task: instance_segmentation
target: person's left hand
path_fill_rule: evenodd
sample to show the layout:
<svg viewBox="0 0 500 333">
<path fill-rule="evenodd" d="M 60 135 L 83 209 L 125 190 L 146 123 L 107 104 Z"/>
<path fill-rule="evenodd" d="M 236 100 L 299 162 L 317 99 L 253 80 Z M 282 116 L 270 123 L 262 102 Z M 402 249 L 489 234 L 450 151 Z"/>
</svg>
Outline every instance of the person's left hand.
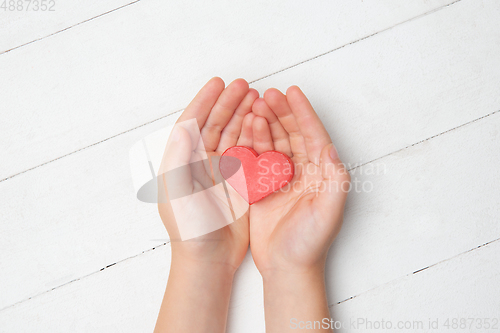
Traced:
<svg viewBox="0 0 500 333">
<path fill-rule="evenodd" d="M 212 78 L 199 92 L 180 117 L 170 136 L 160 169 L 159 186 L 167 194 L 166 199 L 158 204 L 159 212 L 170 236 L 172 249 L 172 265 L 178 263 L 183 266 L 191 265 L 200 267 L 226 266 L 232 273 L 238 268 L 247 251 L 249 243 L 248 206 L 242 208 L 241 201 L 234 200 L 239 196 L 232 195 L 232 207 L 228 207 L 226 194 L 221 181 L 216 179 L 218 172 L 218 157 L 228 148 L 235 145 L 251 145 L 252 104 L 259 94 L 255 89 L 249 89 L 248 82 L 239 78 L 224 88 L 224 82 L 219 78 Z M 231 215 L 226 214 L 232 209 L 237 210 L 245 214 L 232 224 Z M 188 233 L 196 234 L 198 231 L 202 235 L 182 241 Z M 209 233 L 204 234 L 204 228 L 215 229 L 221 225 L 225 226 Z M 192 120 L 190 128 L 182 126 Z M 232 188 L 226 187 L 230 193 Z"/>
</svg>

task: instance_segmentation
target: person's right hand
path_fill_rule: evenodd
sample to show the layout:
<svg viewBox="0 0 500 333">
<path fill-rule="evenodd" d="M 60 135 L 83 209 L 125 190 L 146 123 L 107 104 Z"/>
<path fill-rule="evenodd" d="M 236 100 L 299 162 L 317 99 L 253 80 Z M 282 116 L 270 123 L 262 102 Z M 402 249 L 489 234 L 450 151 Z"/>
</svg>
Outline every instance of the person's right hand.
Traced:
<svg viewBox="0 0 500 333">
<path fill-rule="evenodd" d="M 295 175 L 288 185 L 251 206 L 250 211 L 250 246 L 254 261 L 263 278 L 264 284 L 264 306 L 267 332 L 295 332 L 300 322 L 321 322 L 322 326 L 309 332 L 331 331 L 330 327 L 324 326 L 324 320 L 330 320 L 324 277 L 324 267 L 329 247 L 341 228 L 345 203 L 350 184 L 350 176 L 340 159 L 325 128 L 302 91 L 294 86 L 287 90 L 286 96 L 275 89 L 269 89 L 264 95 L 264 99 L 257 99 L 252 108 L 255 115 L 253 122 L 253 147 L 259 154 L 269 150 L 277 150 L 290 156 L 295 166 Z"/>
<path fill-rule="evenodd" d="M 305 271 L 322 271 L 329 246 L 341 228 L 345 203 L 350 183 L 350 176 L 340 159 L 325 128 L 306 97 L 298 87 L 292 86 L 287 91 L 286 96 L 276 89 L 268 89 L 263 97 L 254 102 L 253 111 L 257 116 L 253 121 L 253 147 L 259 154 L 269 150 L 277 150 L 291 157 L 295 166 L 295 174 L 290 184 L 251 206 L 250 211 L 250 241 L 252 254 L 259 271 L 264 275 L 272 274 L 277 272 L 294 273 Z"/>
</svg>

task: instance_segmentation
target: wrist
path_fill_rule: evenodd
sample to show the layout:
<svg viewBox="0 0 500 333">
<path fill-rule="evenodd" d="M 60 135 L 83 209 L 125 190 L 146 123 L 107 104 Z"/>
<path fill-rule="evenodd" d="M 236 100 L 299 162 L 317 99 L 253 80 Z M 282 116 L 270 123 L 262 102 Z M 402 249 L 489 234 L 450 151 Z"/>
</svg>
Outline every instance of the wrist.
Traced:
<svg viewBox="0 0 500 333">
<path fill-rule="evenodd" d="M 209 327 L 216 331 L 225 331 L 226 321 L 234 274 L 235 269 L 231 265 L 203 260 L 192 260 L 188 257 L 172 256 L 169 277 L 160 316 L 163 320 L 157 324 L 157 332 L 192 332 L 201 327 Z M 178 318 L 190 318 L 183 321 Z"/>
<path fill-rule="evenodd" d="M 330 318 L 326 293 L 324 274 L 323 270 L 314 269 L 309 271 L 299 271 L 295 272 L 285 271 L 276 271 L 263 275 L 264 285 L 264 298 L 266 321 L 266 326 L 269 332 L 293 332 L 295 327 L 293 323 L 302 322 L 322 322 L 326 318 Z M 328 329 L 312 330 L 312 332 L 329 331 Z"/>
<path fill-rule="evenodd" d="M 290 279 L 299 280 L 307 280 L 314 279 L 323 278 L 325 273 L 325 266 L 324 262 L 319 262 L 312 265 L 275 265 L 271 268 L 259 269 L 260 274 L 261 273 L 264 283 L 267 281 L 286 280 Z"/>
<path fill-rule="evenodd" d="M 262 274 L 264 287 L 265 288 L 297 290 L 307 291 L 312 288 L 318 289 L 319 288 L 324 289 L 325 282 L 324 281 L 324 269 L 310 269 L 312 270 L 284 271 L 278 270 L 268 271 Z"/>
<path fill-rule="evenodd" d="M 231 238 L 227 239 L 204 239 L 172 243 L 171 258 L 172 266 L 187 266 L 195 268 L 201 268 L 210 270 L 215 269 L 221 271 L 225 271 L 233 275 L 240 265 L 248 249 L 248 243 L 238 241 L 238 239 Z"/>
<path fill-rule="evenodd" d="M 195 260 L 184 257 L 172 257 L 170 269 L 170 275 L 174 274 L 183 278 L 189 279 L 196 278 L 206 279 L 215 278 L 219 279 L 227 283 L 233 279 L 236 269 L 237 268 L 227 263 L 215 261 Z"/>
</svg>

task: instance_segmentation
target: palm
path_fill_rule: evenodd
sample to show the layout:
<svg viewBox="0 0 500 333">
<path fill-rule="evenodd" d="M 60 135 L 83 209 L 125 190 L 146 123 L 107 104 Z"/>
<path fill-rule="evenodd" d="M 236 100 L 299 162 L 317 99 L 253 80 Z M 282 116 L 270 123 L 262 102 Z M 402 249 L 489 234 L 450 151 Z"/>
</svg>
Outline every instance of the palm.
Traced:
<svg viewBox="0 0 500 333">
<path fill-rule="evenodd" d="M 302 265 L 315 260 L 308 251 L 301 251 L 305 248 L 309 249 L 320 243 L 316 235 L 326 235 L 322 230 L 325 225 L 318 224 L 317 213 L 314 209 L 312 202 L 317 194 L 317 189 L 323 181 L 319 168 L 311 163 L 304 166 L 314 173 L 295 176 L 290 185 L 292 189 L 287 192 L 278 191 L 251 207 L 251 220 L 250 236 L 252 244 L 252 252 L 257 265 L 262 270 L 267 270 L 278 265 L 283 269 L 287 269 L 286 265 Z"/>
<path fill-rule="evenodd" d="M 331 143 L 329 136 L 300 90 L 291 92 L 295 95 L 290 98 L 292 105 L 288 103 L 287 98 L 276 90 L 269 90 L 263 99 L 259 99 L 254 103 L 253 112 L 267 121 L 254 119 L 254 128 L 253 145 L 258 153 L 275 149 L 291 156 L 296 168 L 294 177 L 288 186 L 272 194 L 250 207 L 250 241 L 253 258 L 260 271 L 277 270 L 289 271 L 298 268 L 319 264 L 325 257 L 329 245 L 340 229 L 345 193 L 341 193 L 330 187 L 332 178 L 325 178 L 325 161 L 320 162 L 320 158 L 327 159 L 324 148 Z M 344 177 L 348 182 L 348 174 Z"/>
<path fill-rule="evenodd" d="M 190 200 L 188 206 L 182 209 L 188 212 L 200 211 L 203 216 L 194 216 L 189 218 L 190 221 L 196 220 L 208 223 L 215 221 L 223 221 L 228 225 L 212 232 L 199 236 L 192 246 L 196 250 L 194 255 L 199 256 L 208 250 L 216 252 L 221 257 L 227 257 L 227 254 L 233 254 L 232 262 L 239 262 L 241 258 L 245 255 L 249 241 L 248 212 L 248 205 L 231 187 L 225 186 L 221 183 L 222 178 L 218 166 L 221 154 L 217 151 L 213 152 L 208 152 L 208 158 L 201 168 L 191 168 L 191 173 L 193 181 L 193 188 L 195 193 L 200 193 L 196 200 Z M 226 196 L 229 195 L 231 206 L 230 206 Z M 200 207 L 206 207 L 201 212 Z M 212 163 L 207 163 L 209 159 Z M 212 186 L 215 182 L 216 186 Z"/>
</svg>

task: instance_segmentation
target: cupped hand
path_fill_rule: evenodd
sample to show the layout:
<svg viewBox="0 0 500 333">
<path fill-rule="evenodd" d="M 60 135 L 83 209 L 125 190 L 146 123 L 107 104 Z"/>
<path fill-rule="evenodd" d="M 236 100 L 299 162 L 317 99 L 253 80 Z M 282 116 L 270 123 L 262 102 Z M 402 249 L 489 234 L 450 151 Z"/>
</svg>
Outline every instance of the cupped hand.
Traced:
<svg viewBox="0 0 500 333">
<path fill-rule="evenodd" d="M 325 128 L 306 97 L 298 87 L 292 86 L 286 91 L 286 96 L 276 89 L 268 89 L 262 98 L 258 98 L 253 105 L 253 147 L 259 154 L 269 150 L 277 150 L 291 157 L 295 165 L 295 174 L 290 184 L 251 206 L 250 211 L 250 244 L 252 255 L 258 269 L 264 277 L 282 273 L 287 274 L 306 272 L 323 272 L 328 249 L 341 228 L 345 203 L 350 184 L 350 176 L 340 159 Z"/>
<path fill-rule="evenodd" d="M 251 125 L 253 116 L 251 108 L 258 95 L 257 91 L 249 88 L 248 83 L 242 79 L 235 80 L 225 88 L 224 83 L 220 78 L 213 78 L 203 87 L 181 115 L 170 135 L 159 172 L 159 212 L 169 234 L 172 248 L 172 265 L 178 262 L 206 267 L 215 265 L 226 266 L 233 271 L 240 265 L 248 249 L 249 241 L 248 208 L 234 195 L 234 191 L 221 182 L 218 165 L 218 157 L 228 148 L 237 144 L 244 145 L 251 141 Z M 230 194 L 232 207 L 227 206 L 226 191 Z M 230 210 L 240 211 L 236 216 Z"/>
</svg>

